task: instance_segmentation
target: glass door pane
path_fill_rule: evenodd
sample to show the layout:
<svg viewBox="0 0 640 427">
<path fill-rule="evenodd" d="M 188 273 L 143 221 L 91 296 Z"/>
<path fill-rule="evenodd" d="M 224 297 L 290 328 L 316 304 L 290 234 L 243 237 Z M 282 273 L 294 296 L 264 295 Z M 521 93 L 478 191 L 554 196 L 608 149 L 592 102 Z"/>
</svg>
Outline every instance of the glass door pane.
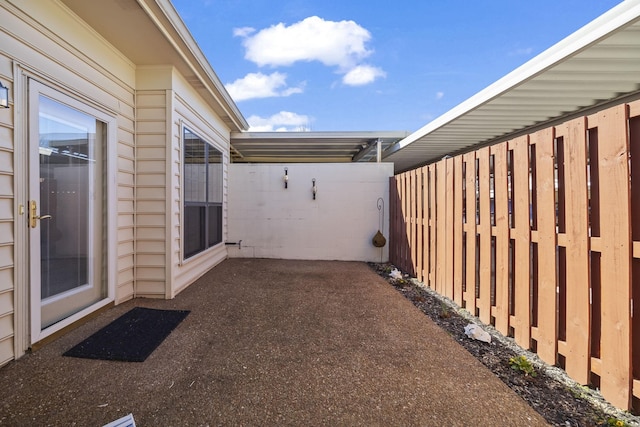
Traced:
<svg viewBox="0 0 640 427">
<path fill-rule="evenodd" d="M 42 310 L 41 325 L 43 329 L 104 298 L 105 290 L 102 271 L 103 246 L 104 152 L 105 124 L 88 114 L 70 107 L 40 94 L 38 102 L 38 142 L 37 146 L 39 195 L 32 194 L 32 198 L 38 205 L 38 214 L 41 218 L 31 232 L 39 232 L 40 292 Z"/>
</svg>

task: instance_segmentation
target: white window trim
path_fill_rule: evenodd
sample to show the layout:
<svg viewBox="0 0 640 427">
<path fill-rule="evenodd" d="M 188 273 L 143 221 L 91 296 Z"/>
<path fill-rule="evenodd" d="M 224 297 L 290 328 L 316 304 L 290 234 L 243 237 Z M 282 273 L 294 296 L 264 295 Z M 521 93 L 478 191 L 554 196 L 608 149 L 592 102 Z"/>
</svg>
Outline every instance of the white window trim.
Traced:
<svg viewBox="0 0 640 427">
<path fill-rule="evenodd" d="M 185 259 L 184 244 L 184 190 L 185 186 L 184 181 L 184 131 L 186 129 L 193 133 L 220 152 L 222 156 L 223 174 L 223 183 L 224 181 L 224 172 L 227 166 L 228 158 L 225 148 L 216 141 L 216 139 L 199 127 L 183 119 L 179 121 L 180 171 L 179 170 L 180 181 L 180 201 L 179 205 L 180 213 L 180 244 L 179 265 L 182 266 L 195 262 L 211 253 L 211 251 L 218 249 L 225 245 L 225 215 L 224 217 L 227 196 L 223 189 L 222 216 L 222 238 L 221 242 Z"/>
</svg>

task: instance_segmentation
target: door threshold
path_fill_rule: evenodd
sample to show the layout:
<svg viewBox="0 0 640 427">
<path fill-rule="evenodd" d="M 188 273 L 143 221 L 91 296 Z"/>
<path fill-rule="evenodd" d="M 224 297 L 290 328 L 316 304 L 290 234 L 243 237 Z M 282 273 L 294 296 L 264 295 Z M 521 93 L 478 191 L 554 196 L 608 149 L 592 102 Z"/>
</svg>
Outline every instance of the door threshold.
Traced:
<svg viewBox="0 0 640 427">
<path fill-rule="evenodd" d="M 73 322 L 57 331 L 47 336 L 41 340 L 31 345 L 27 351 L 31 352 L 37 351 L 41 348 L 80 326 L 95 318 L 99 315 L 115 306 L 115 302 L 112 301 L 100 308 Z"/>
</svg>

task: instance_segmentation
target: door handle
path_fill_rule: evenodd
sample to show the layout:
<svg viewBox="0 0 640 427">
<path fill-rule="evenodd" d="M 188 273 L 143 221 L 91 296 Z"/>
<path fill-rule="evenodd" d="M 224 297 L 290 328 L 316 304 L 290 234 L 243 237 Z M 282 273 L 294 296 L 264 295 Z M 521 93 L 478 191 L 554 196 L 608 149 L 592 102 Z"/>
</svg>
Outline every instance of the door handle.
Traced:
<svg viewBox="0 0 640 427">
<path fill-rule="evenodd" d="M 37 225 L 37 221 L 40 220 L 46 219 L 50 219 L 53 217 L 50 215 L 37 215 L 37 206 L 36 202 L 32 200 L 30 203 L 29 214 L 29 223 L 31 228 L 35 228 Z"/>
</svg>

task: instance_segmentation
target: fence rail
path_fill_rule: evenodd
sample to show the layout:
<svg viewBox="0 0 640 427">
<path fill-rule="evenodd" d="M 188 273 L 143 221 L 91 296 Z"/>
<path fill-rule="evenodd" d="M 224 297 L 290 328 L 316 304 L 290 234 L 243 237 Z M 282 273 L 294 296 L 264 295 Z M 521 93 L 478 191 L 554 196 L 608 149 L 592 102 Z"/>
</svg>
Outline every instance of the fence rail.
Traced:
<svg viewBox="0 0 640 427">
<path fill-rule="evenodd" d="M 547 363 L 560 365 L 575 381 L 599 387 L 604 397 L 618 408 L 640 410 L 640 316 L 633 317 L 633 300 L 640 295 L 640 122 L 640 100 L 610 108 L 523 136 L 396 175 L 391 180 L 391 215 L 390 256 L 393 263 L 506 335 L 513 337 L 520 346 L 533 350 Z"/>
</svg>

